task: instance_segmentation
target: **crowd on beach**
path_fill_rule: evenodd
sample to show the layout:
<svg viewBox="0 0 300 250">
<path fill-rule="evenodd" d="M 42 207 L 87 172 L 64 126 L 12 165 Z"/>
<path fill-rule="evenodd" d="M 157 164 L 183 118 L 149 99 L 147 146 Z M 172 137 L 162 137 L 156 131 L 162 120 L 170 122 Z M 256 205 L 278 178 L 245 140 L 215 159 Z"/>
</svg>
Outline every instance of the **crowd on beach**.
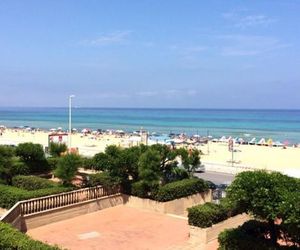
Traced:
<svg viewBox="0 0 300 250">
<path fill-rule="evenodd" d="M 299 148 L 300 144 L 292 144 L 287 140 L 281 142 L 277 140 L 275 142 L 272 138 L 266 139 L 264 138 L 258 139 L 254 137 L 250 139 L 248 134 L 246 138 L 239 137 L 223 136 L 216 138 L 209 135 L 205 136 L 202 136 L 198 134 L 190 135 L 185 134 L 187 133 L 179 133 L 159 134 L 155 132 L 150 133 L 143 129 L 130 132 L 127 132 L 123 130 L 119 130 L 107 129 L 108 130 L 100 129 L 94 130 L 87 128 L 79 130 L 72 128 L 72 134 L 80 135 L 81 138 L 87 138 L 93 140 L 100 140 L 107 136 L 119 139 L 123 142 L 127 140 L 131 146 L 132 145 L 143 143 L 152 144 L 158 143 L 165 144 L 173 146 L 177 145 L 184 146 L 200 146 L 209 142 L 216 143 L 223 143 L 237 145 L 253 145 L 275 147 L 280 147 L 284 149 L 290 146 Z M 18 126 L 20 127 L 7 128 L 10 130 L 14 132 L 20 133 L 27 133 L 34 134 L 37 132 L 42 132 L 50 134 L 59 134 L 68 133 L 68 131 L 63 129 L 62 127 L 52 128 L 48 130 L 42 129 L 26 126 Z M 0 125 L 0 137 L 3 133 L 7 129 L 4 125 Z"/>
</svg>

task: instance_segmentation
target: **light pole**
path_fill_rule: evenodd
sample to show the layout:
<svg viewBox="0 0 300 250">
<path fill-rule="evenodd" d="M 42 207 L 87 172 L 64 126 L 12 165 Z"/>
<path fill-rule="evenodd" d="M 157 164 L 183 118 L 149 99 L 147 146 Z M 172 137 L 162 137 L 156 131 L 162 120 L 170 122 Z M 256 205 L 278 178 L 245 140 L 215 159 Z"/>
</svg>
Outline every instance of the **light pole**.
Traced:
<svg viewBox="0 0 300 250">
<path fill-rule="evenodd" d="M 69 98 L 69 134 L 68 147 L 70 151 L 71 147 L 71 141 L 72 127 L 72 123 L 71 125 L 72 121 L 72 98 L 76 97 L 74 96 L 76 95 L 70 95 Z"/>
</svg>

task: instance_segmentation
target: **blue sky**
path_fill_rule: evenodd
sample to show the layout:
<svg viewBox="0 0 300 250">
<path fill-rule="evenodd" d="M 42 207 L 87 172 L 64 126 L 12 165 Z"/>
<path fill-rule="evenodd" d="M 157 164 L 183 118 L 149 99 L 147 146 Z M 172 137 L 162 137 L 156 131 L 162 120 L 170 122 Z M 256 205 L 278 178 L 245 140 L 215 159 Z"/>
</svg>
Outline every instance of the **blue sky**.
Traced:
<svg viewBox="0 0 300 250">
<path fill-rule="evenodd" d="M 156 0 L 102 1 L 98 0 L 74 1 L 60 0 L 28 1 L 1 0 L 0 5 L 0 106 L 66 106 L 68 94 L 75 94 L 74 105 L 81 107 L 164 107 L 201 108 L 300 108 L 300 1 L 295 0 L 245 1 L 197 1 Z"/>
</svg>

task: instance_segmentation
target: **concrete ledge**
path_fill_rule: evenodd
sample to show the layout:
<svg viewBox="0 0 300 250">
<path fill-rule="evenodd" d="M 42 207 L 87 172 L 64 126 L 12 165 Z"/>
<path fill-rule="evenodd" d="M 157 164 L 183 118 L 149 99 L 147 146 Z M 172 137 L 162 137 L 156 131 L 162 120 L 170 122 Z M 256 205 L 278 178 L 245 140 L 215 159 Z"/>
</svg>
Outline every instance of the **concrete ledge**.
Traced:
<svg viewBox="0 0 300 250">
<path fill-rule="evenodd" d="M 64 220 L 76 217 L 85 214 L 112 207 L 123 204 L 123 198 L 121 194 L 112 195 L 93 200 L 91 200 L 54 209 L 33 214 L 24 216 L 24 224 L 20 231 L 26 232 L 28 230 L 42 226 L 48 224 Z"/>
<path fill-rule="evenodd" d="M 215 239 L 217 239 L 218 236 L 223 230 L 231 228 L 235 228 L 241 225 L 250 219 L 250 216 L 246 214 L 241 214 L 230 218 L 217 224 L 215 224 L 211 227 L 207 228 L 203 228 L 192 226 L 190 226 L 190 237 L 189 241 L 193 243 L 207 243 Z"/>
<path fill-rule="evenodd" d="M 178 215 L 183 216 L 187 216 L 187 208 L 200 204 L 204 204 L 206 202 L 211 202 L 212 198 L 212 193 L 210 189 L 209 191 L 202 193 L 195 194 L 190 196 L 170 201 L 164 202 L 160 202 L 148 199 L 145 199 L 133 196 L 123 195 L 124 201 L 124 205 L 131 207 L 149 210 L 161 213 Z"/>
</svg>

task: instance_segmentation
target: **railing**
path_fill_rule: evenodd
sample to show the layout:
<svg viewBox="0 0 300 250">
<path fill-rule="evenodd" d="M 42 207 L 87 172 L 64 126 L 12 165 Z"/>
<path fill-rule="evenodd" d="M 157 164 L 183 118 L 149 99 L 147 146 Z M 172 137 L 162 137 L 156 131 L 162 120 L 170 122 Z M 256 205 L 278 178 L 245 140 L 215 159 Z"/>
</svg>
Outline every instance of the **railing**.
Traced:
<svg viewBox="0 0 300 250">
<path fill-rule="evenodd" d="M 22 202 L 18 202 L 11 208 L 2 216 L 0 221 L 8 223 L 13 223 L 20 215 L 21 217 L 21 207 L 20 203 Z"/>
<path fill-rule="evenodd" d="M 39 212 L 41 212 L 70 205 L 99 198 L 110 195 L 119 193 L 121 191 L 118 187 L 110 189 L 107 189 L 101 186 L 95 186 L 97 187 L 86 188 L 68 192 L 53 195 L 22 201 L 20 202 L 21 208 L 21 215 L 27 215 Z"/>
</svg>

